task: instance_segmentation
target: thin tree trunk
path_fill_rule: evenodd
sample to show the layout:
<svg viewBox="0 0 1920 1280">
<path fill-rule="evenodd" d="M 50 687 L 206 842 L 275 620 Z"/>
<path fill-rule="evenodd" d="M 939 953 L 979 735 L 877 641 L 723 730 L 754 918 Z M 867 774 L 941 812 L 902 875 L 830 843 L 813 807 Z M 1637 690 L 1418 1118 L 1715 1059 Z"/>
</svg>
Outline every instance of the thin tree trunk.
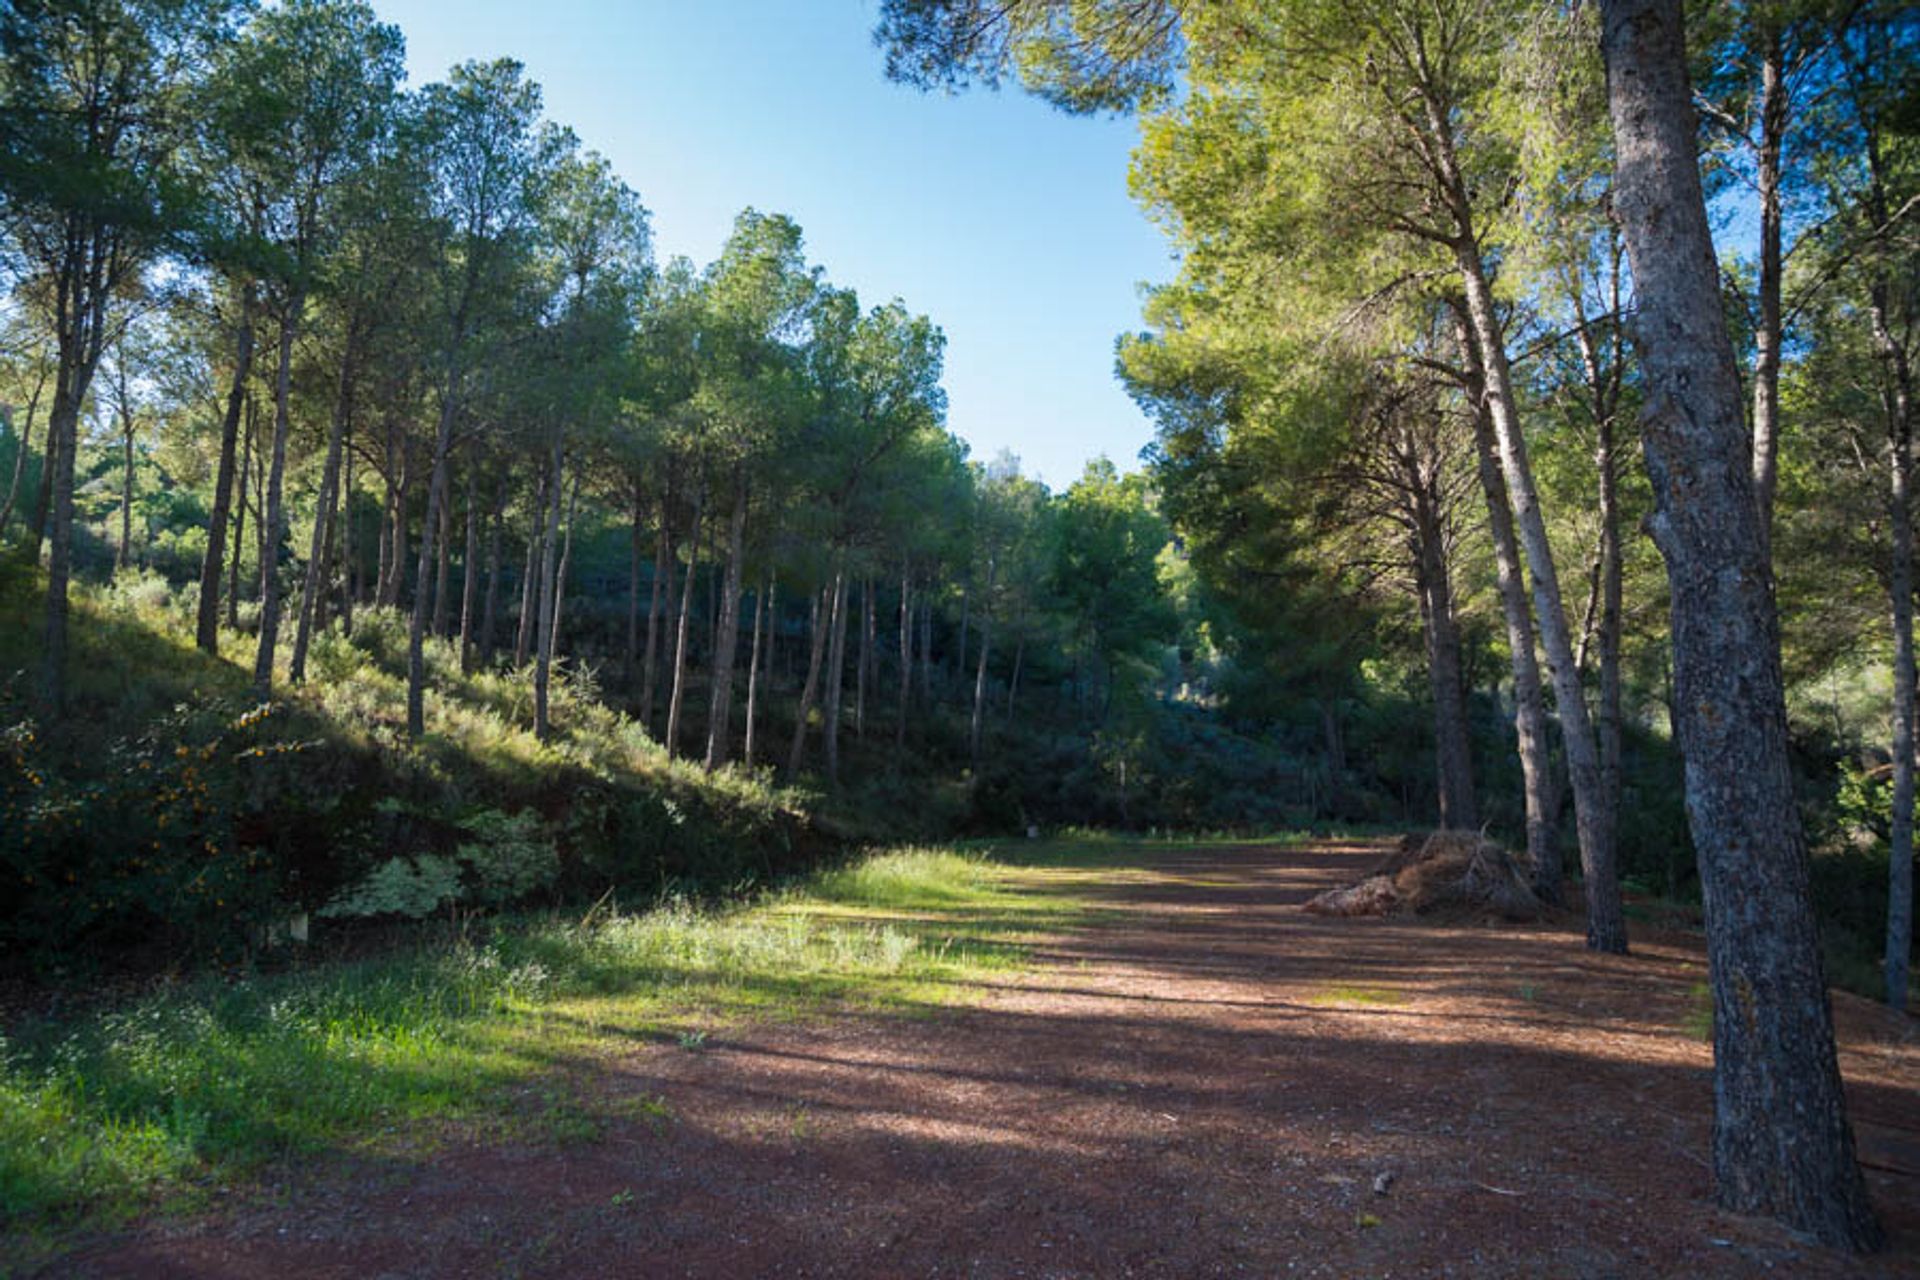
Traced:
<svg viewBox="0 0 1920 1280">
<path fill-rule="evenodd" d="M 848 576 L 843 563 L 836 571 L 834 579 L 827 676 L 824 688 L 824 733 L 828 782 L 835 787 L 839 786 L 839 732 L 842 706 L 849 588 Z"/>
<path fill-rule="evenodd" d="M 857 738 L 864 740 L 867 694 L 874 644 L 874 614 L 873 585 L 870 578 L 862 582 L 862 619 L 859 650 L 857 660 L 855 710 L 855 730 Z"/>
<path fill-rule="evenodd" d="M 235 366 L 224 415 L 213 502 L 209 519 L 207 544 L 200 571 L 200 594 L 196 615 L 196 645 L 203 653 L 218 653 L 220 582 L 226 558 L 226 532 L 231 513 L 238 441 L 246 383 L 250 375 L 253 351 L 252 290 L 250 285 L 242 293 L 241 317 L 236 333 Z M 244 487 L 244 466 L 241 472 Z"/>
<path fill-rule="evenodd" d="M 130 565 L 131 536 L 131 514 L 135 477 L 135 443 L 134 418 L 123 390 L 119 407 L 122 424 L 123 475 L 120 508 L 120 538 L 115 557 L 115 573 L 125 570 Z"/>
<path fill-rule="evenodd" d="M 72 550 L 73 488 L 78 422 L 84 392 L 74 390 L 75 383 L 83 381 L 79 369 L 62 369 L 50 414 L 49 439 L 57 443 L 57 459 L 43 486 L 50 495 L 48 578 L 45 617 L 43 688 L 46 702 L 57 716 L 66 710 L 66 672 L 69 604 L 68 597 Z M 63 365 L 70 359 L 63 353 Z"/>
<path fill-rule="evenodd" d="M 991 614 L 983 607 L 979 656 L 975 678 L 969 741 L 969 753 L 972 768 L 977 778 L 982 748 L 988 661 L 991 647 Z M 985 595 L 988 600 L 992 599 L 996 566 L 990 560 L 985 585 Z"/>
<path fill-rule="evenodd" d="M 895 752 L 893 765 L 896 772 L 905 752 L 911 688 L 913 615 L 911 595 L 911 579 L 910 560 L 903 558 L 900 592 L 899 617 L 899 666 Z"/>
<path fill-rule="evenodd" d="M 278 553 L 287 535 L 283 490 L 287 438 L 290 428 L 290 387 L 294 340 L 304 313 L 305 297 L 297 291 L 288 301 L 281 325 L 278 366 L 276 374 L 272 449 L 266 485 L 262 525 L 265 549 L 262 558 L 262 606 L 253 682 L 257 696 L 265 700 L 271 691 L 282 605 Z"/>
<path fill-rule="evenodd" d="M 503 570 L 502 550 L 504 518 L 507 490 L 507 481 L 504 473 L 497 482 L 489 523 L 487 558 L 487 581 L 478 646 L 479 650 L 479 663 L 482 669 L 490 669 L 493 664 L 497 633 L 499 591 Z"/>
<path fill-rule="evenodd" d="M 253 448 L 257 423 L 256 405 L 249 395 L 245 405 L 245 419 L 234 526 L 232 554 L 230 558 L 227 612 L 229 629 L 238 630 L 238 609 L 248 510 L 248 493 L 252 472 Z"/>
<path fill-rule="evenodd" d="M 480 569 L 477 464 L 469 471 L 466 499 L 462 589 L 458 641 L 459 657 L 462 673 L 472 671 Z"/>
<path fill-rule="evenodd" d="M 452 478 L 449 470 L 446 491 L 439 506 L 439 513 L 435 531 L 435 545 L 432 619 L 430 634 L 443 640 L 448 634 L 451 607 L 450 574 L 453 505 Z"/>
<path fill-rule="evenodd" d="M 1462 679 L 1458 626 L 1453 610 L 1450 577 L 1439 514 L 1435 508 L 1436 494 L 1417 491 L 1413 497 L 1417 552 L 1416 572 L 1427 644 L 1430 687 L 1434 705 L 1435 750 L 1440 826 L 1444 829 L 1474 829 L 1479 823 L 1471 775 L 1471 749 L 1465 717 L 1465 694 Z"/>
<path fill-rule="evenodd" d="M 1517 748 L 1522 770 L 1527 849 L 1534 866 L 1533 889 L 1543 901 L 1557 906 L 1562 900 L 1562 867 L 1555 820 L 1557 809 L 1547 722 L 1531 612 L 1505 479 L 1501 468 L 1493 424 L 1486 405 L 1484 362 L 1462 299 L 1456 308 L 1456 334 L 1466 366 L 1466 390 L 1473 426 L 1480 479 L 1495 556 L 1496 580 L 1508 641 L 1513 681 Z"/>
<path fill-rule="evenodd" d="M 644 505 L 640 485 L 636 480 L 633 485 L 630 512 L 630 553 L 627 622 L 621 669 L 621 682 L 624 689 L 631 690 L 638 655 L 639 598 L 642 560 Z"/>
<path fill-rule="evenodd" d="M 350 438 L 344 456 L 344 471 L 339 510 L 341 556 L 344 572 L 341 620 L 346 633 L 351 636 L 353 628 L 353 612 L 363 585 L 363 576 L 360 571 L 358 548 L 353 536 L 353 498 L 355 493 L 354 464 L 355 453 Z"/>
<path fill-rule="evenodd" d="M 336 382 L 333 410 L 315 518 L 289 670 L 289 680 L 296 684 L 304 682 L 306 658 L 327 582 L 328 565 L 325 551 L 330 535 L 350 407 L 355 336 L 350 325 Z"/>
<path fill-rule="evenodd" d="M 1485 366 L 1488 410 L 1533 587 L 1535 611 L 1553 685 L 1573 792 L 1587 907 L 1587 943 L 1592 949 L 1624 955 L 1628 946 L 1616 864 L 1615 815 L 1605 796 L 1595 736 L 1587 711 L 1557 573 L 1518 415 L 1502 332 L 1491 288 L 1476 242 L 1468 236 L 1458 247 L 1469 312 Z"/>
<path fill-rule="evenodd" d="M 749 492 L 746 470 L 743 465 L 736 467 L 734 503 L 728 526 L 727 563 L 721 597 L 721 615 L 712 656 L 708 735 L 705 768 L 709 773 L 727 761 L 730 748 L 730 725 L 732 692 L 739 625 L 739 607 L 742 594 L 745 551 L 745 532 Z"/>
<path fill-rule="evenodd" d="M 811 607 L 810 643 L 807 672 L 797 710 L 795 730 L 786 771 L 790 778 L 797 778 L 804 762 L 804 754 L 809 718 L 818 695 L 820 676 L 825 654 L 828 627 L 823 612 L 832 589 L 831 585 L 813 593 Z"/>
<path fill-rule="evenodd" d="M 5 504 L 0 505 L 0 535 L 4 535 L 4 531 L 12 516 L 23 479 L 26 461 L 29 455 L 33 423 L 47 379 L 47 366 L 43 363 L 38 370 L 19 435 L 18 446 Z"/>
<path fill-rule="evenodd" d="M 919 656 L 921 675 L 921 697 L 924 705 L 932 707 L 931 681 L 932 677 L 932 584 L 930 578 L 927 592 L 922 596 L 921 605 Z"/>
<path fill-rule="evenodd" d="M 689 673 L 689 650 L 694 599 L 704 511 L 705 489 L 704 482 L 696 493 L 688 564 L 680 590 L 680 602 L 668 712 L 666 743 L 670 755 L 677 755 L 680 723 Z"/>
<path fill-rule="evenodd" d="M 524 667 L 532 654 L 537 614 L 541 558 L 547 520 L 550 487 L 554 480 L 544 465 L 536 483 L 532 525 L 530 529 L 521 587 L 522 598 L 517 623 L 514 657 L 514 668 Z"/>
<path fill-rule="evenodd" d="M 649 605 L 646 642 L 642 664 L 640 722 L 652 733 L 652 714 L 657 684 L 657 654 L 663 601 L 666 616 L 672 617 L 673 551 L 671 529 L 671 480 L 660 501 L 654 572 Z"/>
<path fill-rule="evenodd" d="M 1752 415 L 1753 444 L 1752 465 L 1763 550 L 1770 552 L 1771 527 L 1776 484 L 1779 431 L 1781 351 L 1783 336 L 1782 301 L 1783 263 L 1781 181 L 1782 148 L 1788 124 L 1789 98 L 1785 74 L 1785 49 L 1780 24 L 1767 16 L 1750 19 L 1762 26 L 1762 84 L 1759 112 L 1761 136 L 1756 158 L 1756 178 L 1760 218 L 1760 244 Z"/>
<path fill-rule="evenodd" d="M 557 432 L 551 450 L 549 467 L 551 478 L 545 525 L 540 538 L 541 560 L 539 571 L 539 611 L 535 626 L 537 638 L 534 680 L 536 737 L 544 743 L 550 737 L 549 685 L 559 607 L 558 555 L 565 462 L 562 443 Z"/>
<path fill-rule="evenodd" d="M 1909 392 L 1898 383 L 1890 404 L 1890 477 L 1889 520 L 1891 531 L 1889 586 L 1894 646 L 1892 726 L 1892 786 L 1889 851 L 1889 908 L 1883 971 L 1886 1002 L 1895 1009 L 1906 1009 L 1913 926 L 1913 902 L 1916 681 L 1914 642 L 1912 510 L 1909 489 L 1912 465 L 1912 435 Z M 1876 329 L 1887 332 L 1876 315 Z M 1904 365 L 1904 352 L 1893 346 Z"/>
<path fill-rule="evenodd" d="M 550 652 L 556 655 L 560 652 L 561 629 L 567 585 L 570 575 L 573 538 L 578 505 L 580 477 L 577 471 L 568 494 L 565 529 L 555 584 L 551 623 Z"/>
<path fill-rule="evenodd" d="M 766 587 L 756 594 L 748 677 L 746 720 L 743 751 L 744 766 L 749 773 L 754 768 L 756 751 L 756 730 L 763 647 L 763 633 L 769 608 L 769 600 L 772 590 L 772 579 L 770 574 Z"/>
<path fill-rule="evenodd" d="M 434 566 L 435 535 L 447 497 L 453 422 L 458 409 L 462 379 L 457 363 L 450 365 L 445 392 L 441 401 L 415 578 L 415 590 L 409 622 L 407 707 L 409 736 L 417 738 L 424 734 L 425 657 L 424 643 L 428 618 L 428 575 Z"/>
<path fill-rule="evenodd" d="M 1702 878 L 1714 1010 L 1715 1078 L 1714 1175 L 1717 1200 L 1730 1211 L 1775 1217 L 1829 1245 L 1866 1251 L 1883 1242 L 1855 1156 L 1833 1038 L 1831 1010 L 1810 894 L 1808 854 L 1792 783 L 1775 605 L 1760 526 L 1740 383 L 1721 305 L 1718 272 L 1698 169 L 1696 127 L 1679 0 L 1602 0 L 1603 47 L 1616 153 L 1614 207 L 1625 233 L 1638 299 L 1636 344 L 1648 388 L 1642 439 L 1657 507 L 1648 527 L 1667 562 L 1671 599 L 1677 737 L 1686 763 L 1687 812 Z"/>
</svg>

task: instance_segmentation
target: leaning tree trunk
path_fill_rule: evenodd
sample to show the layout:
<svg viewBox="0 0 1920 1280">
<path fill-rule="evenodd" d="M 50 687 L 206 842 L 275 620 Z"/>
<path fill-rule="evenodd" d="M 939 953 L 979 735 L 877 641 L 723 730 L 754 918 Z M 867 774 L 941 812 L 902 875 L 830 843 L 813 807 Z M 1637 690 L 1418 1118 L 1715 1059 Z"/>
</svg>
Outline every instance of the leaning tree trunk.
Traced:
<svg viewBox="0 0 1920 1280">
<path fill-rule="evenodd" d="M 271 691 L 282 605 L 278 559 L 279 550 L 287 535 L 287 519 L 283 494 L 287 437 L 290 429 L 291 369 L 295 337 L 304 312 L 305 298 L 297 291 L 289 300 L 282 318 L 276 376 L 273 434 L 261 525 L 264 537 L 261 616 L 254 672 L 254 686 L 257 696 L 266 700 Z"/>
<path fill-rule="evenodd" d="M 757 742 L 756 735 L 759 690 L 762 682 L 761 669 L 763 646 L 763 632 L 769 610 L 772 580 L 770 575 L 766 588 L 756 594 L 753 630 L 749 665 L 746 716 L 743 756 L 745 768 L 750 772 L 754 766 Z"/>
<path fill-rule="evenodd" d="M 728 527 L 727 565 L 721 595 L 721 613 L 712 654 L 708 741 L 704 765 L 709 773 L 726 762 L 730 749 L 731 704 L 739 624 L 739 607 L 742 594 L 745 551 L 745 531 L 749 493 L 746 471 L 744 465 L 736 468 L 734 504 Z"/>
<path fill-rule="evenodd" d="M 242 411 L 253 356 L 252 287 L 243 291 L 241 316 L 236 336 L 234 375 L 229 390 L 223 423 L 212 510 L 209 518 L 207 544 L 200 572 L 200 591 L 196 616 L 196 646 L 205 653 L 218 654 L 220 581 L 226 558 L 226 534 L 231 512 Z"/>
<path fill-rule="evenodd" d="M 836 572 L 833 589 L 827 676 L 824 687 L 823 726 L 828 782 L 836 788 L 839 784 L 839 733 L 843 696 L 845 645 L 849 591 L 848 574 L 843 564 Z"/>
<path fill-rule="evenodd" d="M 1531 612 L 1507 489 L 1497 452 L 1497 443 L 1485 396 L 1484 362 L 1462 300 L 1456 308 L 1456 336 L 1465 358 L 1467 395 L 1473 424 L 1479 473 L 1494 551 L 1497 587 L 1507 634 L 1513 679 L 1517 749 L 1522 771 L 1527 847 L 1534 868 L 1533 889 L 1543 901 L 1557 905 L 1562 899 L 1562 871 L 1554 817 L 1556 808 L 1547 722 Z"/>
<path fill-rule="evenodd" d="M 249 506 L 248 497 L 257 424 L 256 404 L 250 395 L 245 403 L 245 423 L 242 441 L 232 551 L 228 568 L 229 579 L 226 599 L 228 628 L 238 630 L 238 610 Z"/>
<path fill-rule="evenodd" d="M 424 734 L 425 634 L 428 617 L 428 575 L 434 566 L 435 533 L 446 498 L 453 423 L 457 410 L 462 379 L 457 361 L 449 367 L 446 389 L 440 407 L 421 538 L 409 626 L 407 700 L 408 733 L 414 739 Z"/>
<path fill-rule="evenodd" d="M 539 574 L 539 609 L 535 623 L 536 653 L 533 682 L 535 699 L 535 734 L 543 743 L 550 737 L 549 685 L 559 607 L 558 548 L 565 461 L 561 440 L 556 432 L 549 464 L 552 482 L 549 486 L 549 506 L 544 518 L 545 526 L 540 539 L 542 550 Z"/>
<path fill-rule="evenodd" d="M 828 600 L 832 586 L 812 593 L 809 656 L 806 676 L 797 709 L 795 728 L 787 769 L 790 778 L 797 778 L 803 765 L 808 722 L 818 694 L 821 670 L 824 660 L 829 619 L 823 616 L 823 603 Z"/>
<path fill-rule="evenodd" d="M 992 633 L 992 616 L 987 605 L 993 598 L 996 564 L 989 560 L 983 599 L 982 619 L 980 626 L 980 649 L 975 677 L 969 736 L 969 757 L 972 769 L 977 779 L 982 748 L 988 659 L 990 654 Z"/>
<path fill-rule="evenodd" d="M 689 651 L 692 615 L 704 512 L 705 488 L 703 483 L 695 498 L 688 565 L 680 586 L 679 605 L 668 708 L 667 730 L 665 740 L 669 755 L 678 755 L 679 730 L 689 672 Z"/>
<path fill-rule="evenodd" d="M 577 515 L 580 479 L 576 472 L 568 497 L 565 528 L 555 584 L 552 615 L 549 627 L 551 633 L 550 652 L 557 655 L 560 649 L 561 630 L 567 584 L 570 579 L 574 529 Z"/>
<path fill-rule="evenodd" d="M 1829 1245 L 1864 1250 L 1881 1244 L 1848 1126 L 1810 887 L 1808 853 L 1793 790 L 1775 608 L 1755 493 L 1739 375 L 1721 307 L 1720 282 L 1700 179 L 1680 0 L 1602 0 L 1603 46 L 1616 154 L 1614 206 L 1627 242 L 1638 298 L 1636 342 L 1647 386 L 1642 443 L 1656 503 L 1649 529 L 1667 564 L 1671 601 L 1677 739 L 1684 755 L 1687 810 L 1702 881 L 1714 1008 L 1715 1108 L 1713 1163 L 1717 1199 L 1727 1210 L 1775 1217 Z"/>
<path fill-rule="evenodd" d="M 0 506 L 0 537 L 4 537 L 4 531 L 12 516 L 23 479 L 25 466 L 30 450 L 32 428 L 47 376 L 44 364 L 38 372 L 19 434 L 17 450 L 6 499 Z M 11 421 L 9 412 L 8 422 L 10 427 Z"/>
<path fill-rule="evenodd" d="M 316 512 L 289 670 L 289 680 L 296 684 L 304 682 L 306 659 L 326 583 L 328 567 L 325 551 L 330 534 L 340 473 L 351 392 L 354 351 L 354 334 L 350 326 L 337 378 L 332 416 Z"/>
<path fill-rule="evenodd" d="M 1486 369 L 1486 402 L 1533 587 L 1535 611 L 1553 685 L 1573 792 L 1587 910 L 1587 943 L 1592 949 L 1624 955 L 1628 945 L 1618 877 L 1615 843 L 1616 816 L 1605 795 L 1596 740 L 1587 710 L 1551 547 L 1534 482 L 1493 293 L 1476 241 L 1464 235 L 1456 249 L 1465 281 L 1468 310 Z M 1459 194 L 1457 215 L 1465 227 L 1468 215 L 1464 194 Z"/>
<path fill-rule="evenodd" d="M 521 600 L 517 623 L 513 663 L 516 669 L 524 667 L 531 656 L 536 622 L 542 550 L 547 523 L 549 485 L 553 482 L 547 468 L 543 464 L 536 482 L 532 523 L 530 527 L 521 585 Z"/>
</svg>

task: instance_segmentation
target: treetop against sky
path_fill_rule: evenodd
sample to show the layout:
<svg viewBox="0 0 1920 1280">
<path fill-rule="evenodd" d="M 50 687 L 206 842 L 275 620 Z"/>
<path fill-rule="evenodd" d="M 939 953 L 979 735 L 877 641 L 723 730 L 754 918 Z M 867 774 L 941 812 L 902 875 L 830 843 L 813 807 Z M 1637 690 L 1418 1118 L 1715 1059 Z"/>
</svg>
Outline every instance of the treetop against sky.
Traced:
<svg viewBox="0 0 1920 1280">
<path fill-rule="evenodd" d="M 547 113 L 607 156 L 650 208 L 659 256 L 712 260 L 743 206 L 789 214 L 806 230 L 808 255 L 873 304 L 897 294 L 946 329 L 950 424 L 982 460 L 1008 448 L 1057 489 L 1075 479 L 1087 457 L 1103 453 L 1130 469 L 1152 429 L 1112 376 L 1114 339 L 1139 325 L 1138 283 L 1169 278 L 1174 269 L 1163 240 L 1127 197 L 1127 157 L 1137 135 L 1131 120 L 1069 119 L 1021 93 L 933 96 L 887 82 L 870 35 L 878 13 L 872 2 L 794 3 L 789 0 L 714 0 L 696 5 L 622 0 L 466 0 L 375 0 L 377 11 L 406 33 L 411 84 L 428 84 L 460 60 L 510 55 L 544 88 Z"/>
</svg>

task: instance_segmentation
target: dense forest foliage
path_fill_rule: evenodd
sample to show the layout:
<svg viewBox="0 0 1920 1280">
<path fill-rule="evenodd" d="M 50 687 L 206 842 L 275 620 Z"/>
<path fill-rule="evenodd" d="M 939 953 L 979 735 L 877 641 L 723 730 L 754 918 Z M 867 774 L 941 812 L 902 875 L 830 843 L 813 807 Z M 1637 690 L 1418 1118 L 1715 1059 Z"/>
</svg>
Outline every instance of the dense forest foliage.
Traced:
<svg viewBox="0 0 1920 1280">
<path fill-rule="evenodd" d="M 1384 92 L 1375 31 L 1322 41 L 1310 58 L 1236 28 L 1190 30 L 1186 92 L 1151 92 L 1133 186 L 1183 251 L 1181 275 L 1149 298 L 1150 330 L 1121 343 L 1120 372 L 1160 426 L 1144 475 L 1100 463 L 1055 495 L 1003 457 L 983 466 L 944 428 L 940 329 L 899 301 L 869 307 L 807 259 L 799 226 L 749 209 L 715 262 L 655 261 L 640 196 L 560 123 L 512 61 L 456 66 L 440 84 L 404 88 L 401 35 L 360 5 L 202 3 L 16 5 L 8 18 L 4 528 L 11 961 L 117 938 L 235 941 L 294 906 L 343 912 L 404 881 L 411 909 L 548 892 L 727 884 L 819 836 L 1064 824 L 1252 828 L 1319 821 L 1489 826 L 1529 848 L 1549 899 L 1577 849 L 1596 929 L 1618 931 L 1618 891 L 1698 896 L 1669 721 L 1666 597 L 1632 438 L 1643 392 L 1625 336 L 1631 278 L 1608 201 L 1606 125 L 1587 12 L 1461 16 L 1446 64 Z M 1893 534 L 1911 321 L 1910 26 L 1869 8 L 1838 29 L 1811 8 L 1768 38 L 1727 19 L 1701 49 L 1703 156 L 1723 214 L 1726 306 L 1746 346 L 1772 504 L 1797 767 L 1833 957 L 1844 980 L 1873 989 L 1895 825 L 1886 674 L 1905 660 L 1883 615 L 1907 554 Z M 733 778 L 720 828 L 755 827 L 750 858 L 654 812 L 671 784 L 710 797 L 687 763 Z M 508 828 L 552 852 L 552 872 L 501 889 L 463 855 Z M 1407 107 L 1426 96 L 1479 123 L 1444 167 Z M 593 787 L 541 773 L 563 759 L 636 811 L 610 825 Z M 1477 327 L 1467 279 L 1480 279 L 1495 344 Z"/>
<path fill-rule="evenodd" d="M 1686 170 L 1718 255 L 1654 254 L 1672 186 L 1622 176 L 1662 157 L 1657 77 L 1622 78 L 1678 49 L 1677 5 L 889 1 L 877 35 L 895 77 L 929 86 L 1011 76 L 1069 109 L 1139 112 L 1133 191 L 1181 254 L 1117 353 L 1118 372 L 1158 428 L 1140 473 L 1100 460 L 1056 494 L 1004 456 L 983 464 L 947 429 L 937 320 L 836 287 L 789 217 L 747 209 L 713 263 L 656 259 L 640 194 L 559 121 L 515 61 L 471 62 L 409 89 L 401 34 L 356 0 L 18 0 L 0 12 L 0 541 L 0 966 L 16 972 L 235 953 L 322 922 L 741 886 L 869 836 L 1071 825 L 1245 830 L 1326 822 L 1485 827 L 1527 851 L 1542 898 L 1582 904 L 1591 946 L 1622 952 L 1638 899 L 1712 900 L 1735 792 L 1708 787 L 1708 760 L 1778 770 L 1785 895 L 1814 901 L 1833 977 L 1903 1004 L 1910 961 L 1914 791 L 1912 368 L 1920 353 L 1920 24 L 1905 4 L 1801 2 L 1699 6 L 1690 16 Z M 1700 327 L 1725 328 L 1739 378 L 1738 477 L 1693 447 L 1700 379 L 1678 364 Z M 1713 714 L 1717 674 L 1740 683 L 1741 737 Z M 1705 517 L 1721 489 L 1740 494 L 1740 522 Z"/>
</svg>

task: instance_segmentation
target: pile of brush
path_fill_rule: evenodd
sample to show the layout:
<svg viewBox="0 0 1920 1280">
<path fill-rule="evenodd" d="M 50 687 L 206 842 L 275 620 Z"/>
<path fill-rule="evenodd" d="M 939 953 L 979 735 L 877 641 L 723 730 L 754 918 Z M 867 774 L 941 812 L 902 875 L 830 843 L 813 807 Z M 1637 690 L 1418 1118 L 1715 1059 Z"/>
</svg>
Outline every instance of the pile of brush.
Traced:
<svg viewBox="0 0 1920 1280">
<path fill-rule="evenodd" d="M 1508 921 L 1536 920 L 1545 910 L 1531 888 L 1533 867 L 1527 854 L 1514 852 L 1476 831 L 1444 830 L 1403 837 L 1397 849 L 1358 883 L 1321 893 L 1304 905 L 1309 913 L 1333 916 L 1352 916 L 1448 913 L 1470 916 L 1491 916 Z"/>
</svg>

